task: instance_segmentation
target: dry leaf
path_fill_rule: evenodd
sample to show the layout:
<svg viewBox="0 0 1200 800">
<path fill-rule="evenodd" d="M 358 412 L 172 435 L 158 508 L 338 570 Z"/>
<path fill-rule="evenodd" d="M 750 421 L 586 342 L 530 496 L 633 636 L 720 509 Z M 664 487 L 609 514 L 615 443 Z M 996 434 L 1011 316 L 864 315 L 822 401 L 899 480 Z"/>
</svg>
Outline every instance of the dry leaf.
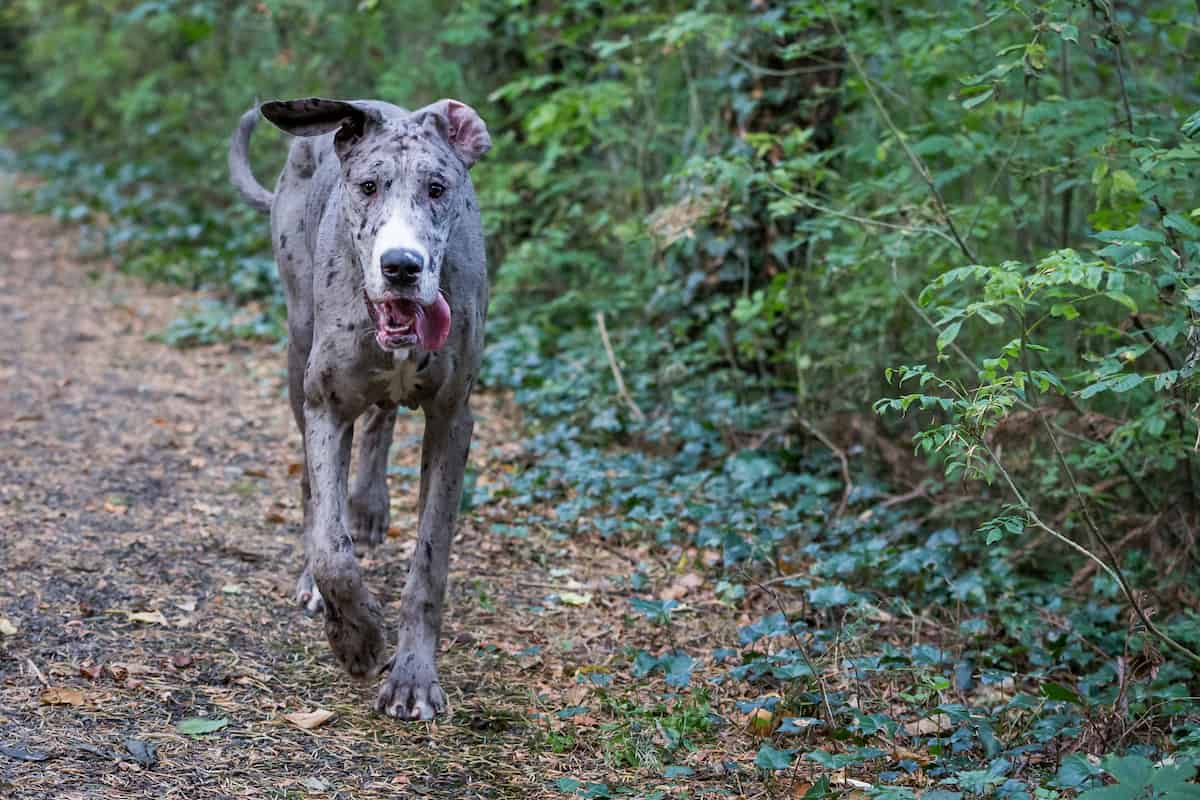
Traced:
<svg viewBox="0 0 1200 800">
<path fill-rule="evenodd" d="M 925 717 L 903 725 L 904 730 L 911 736 L 925 736 L 944 732 L 953 728 L 953 723 L 947 714 L 936 714 L 930 717 Z"/>
<path fill-rule="evenodd" d="M 297 712 L 284 715 L 284 719 L 302 729 L 307 730 L 312 730 L 318 727 L 332 719 L 336 716 L 335 712 L 321 709 L 318 709 L 311 712 Z"/>
<path fill-rule="evenodd" d="M 0 617 L 0 635 L 9 636 L 17 635 L 18 630 L 17 626 L 8 619 L 4 617 Z"/>
<path fill-rule="evenodd" d="M 293 462 L 288 465 L 287 470 L 288 476 L 293 477 L 300 475 L 304 468 L 302 463 L 297 462 Z"/>
<path fill-rule="evenodd" d="M 119 516 L 125 515 L 128 510 L 127 506 L 115 504 L 109 501 L 105 501 L 103 505 L 104 512 Z"/>
<path fill-rule="evenodd" d="M 756 709 L 747 716 L 747 728 L 753 735 L 760 736 L 767 736 L 772 733 L 777 724 L 771 711 L 761 707 Z"/>
<path fill-rule="evenodd" d="M 85 701 L 83 690 L 67 687 L 51 687 L 44 690 L 40 697 L 42 703 L 49 705 L 61 705 L 82 706 Z"/>
<path fill-rule="evenodd" d="M 156 611 L 150 612 L 124 612 L 129 622 L 138 622 L 150 624 L 159 624 L 165 626 L 170 625 L 160 610 Z"/>
<path fill-rule="evenodd" d="M 700 587 L 704 582 L 703 577 L 695 573 L 686 573 L 661 592 L 659 598 L 665 600 L 680 600 L 692 590 Z"/>
<path fill-rule="evenodd" d="M 588 605 L 593 596 L 589 593 L 561 592 L 559 595 L 559 601 L 565 605 L 578 607 Z"/>
<path fill-rule="evenodd" d="M 267 513 L 265 517 L 265 522 L 272 524 L 281 524 L 285 522 L 286 518 L 278 512 L 273 511 Z"/>
</svg>

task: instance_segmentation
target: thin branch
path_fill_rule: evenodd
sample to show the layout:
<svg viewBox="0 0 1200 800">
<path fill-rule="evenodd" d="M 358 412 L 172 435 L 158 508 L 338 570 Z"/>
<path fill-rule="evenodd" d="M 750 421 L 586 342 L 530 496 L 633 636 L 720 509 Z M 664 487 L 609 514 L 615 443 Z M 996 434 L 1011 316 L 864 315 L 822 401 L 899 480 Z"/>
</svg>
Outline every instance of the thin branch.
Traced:
<svg viewBox="0 0 1200 800">
<path fill-rule="evenodd" d="M 768 179 L 767 183 L 787 198 L 819 212 L 832 216 L 849 220 L 864 226 L 873 226 L 910 233 L 924 233 L 936 235 L 952 245 L 956 245 L 955 240 L 943 231 L 936 228 L 917 226 L 901 225 L 859 216 L 825 206 L 812 201 L 805 195 L 791 192 Z"/>
<path fill-rule="evenodd" d="M 979 439 L 979 443 L 987 453 L 1032 524 L 1066 545 L 1094 563 L 1118 585 L 1132 609 L 1151 634 L 1189 659 L 1200 664 L 1200 655 L 1175 640 L 1153 623 L 1145 613 L 1117 565 L 1111 565 L 1089 550 L 1045 523 L 1028 502 L 1009 474 L 1007 470 L 986 441 Z M 1114 558 L 1111 549 L 1098 531 L 1093 529 L 1093 533 L 1109 555 L 1110 559 Z M 1091 519 L 1085 509 L 1085 519 Z"/>
<path fill-rule="evenodd" d="M 644 422 L 646 417 L 628 392 L 615 356 L 606 327 L 604 313 L 598 310 L 595 316 L 610 367 L 616 383 L 619 395 L 626 403 L 636 419 L 640 422 Z"/>
<path fill-rule="evenodd" d="M 862 64 L 851 48 L 834 15 L 830 11 L 828 18 L 855 70 L 865 87 L 882 120 L 900 145 L 912 165 L 928 187 L 939 215 L 963 255 L 972 263 L 978 263 L 978 259 L 959 234 L 945 203 L 925 164 L 911 148 L 891 117 L 878 95 Z"/>
<path fill-rule="evenodd" d="M 802 657 L 817 682 L 827 717 L 828 726 L 831 731 L 836 730 L 836 719 L 832 708 L 821 672 L 817 670 L 808 653 L 807 649 L 787 618 L 786 608 L 782 603 L 774 589 L 755 579 L 750 580 L 761 590 L 769 594 L 782 615 Z"/>
<path fill-rule="evenodd" d="M 844 451 L 836 446 L 828 437 L 812 424 L 803 418 L 797 416 L 797 420 L 801 426 L 829 449 L 839 461 L 844 484 L 844 490 L 838 506 L 834 514 L 835 518 L 841 516 L 846 510 L 853 488 L 847 457 Z"/>
<path fill-rule="evenodd" d="M 757 75 L 761 75 L 773 77 L 789 77 L 814 73 L 827 72 L 833 69 L 841 69 L 845 67 L 845 62 L 830 61 L 825 63 L 781 70 L 764 67 L 744 59 L 733 53 L 727 53 L 729 58 Z"/>
<path fill-rule="evenodd" d="M 1160 510 L 1160 506 L 1124 459 L 1122 455 L 1111 448 L 1088 419 L 1084 410 L 1070 393 L 1066 393 L 1061 396 L 1072 409 L 1087 425 L 1094 438 L 1088 439 L 1058 427 L 1059 432 L 1073 439 L 1090 444 L 1098 444 L 1115 457 L 1122 471 L 1150 506 L 1156 511 Z M 895 259 L 892 259 L 892 272 L 894 284 L 905 301 L 920 318 L 936 333 L 938 329 L 936 324 L 900 285 Z M 977 373 L 979 368 L 975 361 L 955 342 L 951 342 L 950 348 L 964 364 Z M 1040 415 L 1039 410 L 1018 396 L 1015 402 L 1025 410 Z M 1200 449 L 1200 434 L 1198 434 L 1197 449 Z"/>
</svg>

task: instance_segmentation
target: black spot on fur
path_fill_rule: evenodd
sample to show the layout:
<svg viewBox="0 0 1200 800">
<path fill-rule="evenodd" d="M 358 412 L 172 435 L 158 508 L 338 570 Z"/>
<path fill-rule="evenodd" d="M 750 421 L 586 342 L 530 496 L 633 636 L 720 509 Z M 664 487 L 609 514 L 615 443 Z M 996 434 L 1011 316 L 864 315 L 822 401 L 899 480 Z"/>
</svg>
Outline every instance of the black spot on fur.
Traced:
<svg viewBox="0 0 1200 800">
<path fill-rule="evenodd" d="M 287 244 L 287 235 L 283 233 L 280 237 L 280 245 L 281 249 L 286 248 Z"/>
<path fill-rule="evenodd" d="M 331 286 L 334 281 L 336 277 L 336 273 L 333 271 L 331 271 L 327 274 L 326 285 L 327 290 Z"/>
</svg>

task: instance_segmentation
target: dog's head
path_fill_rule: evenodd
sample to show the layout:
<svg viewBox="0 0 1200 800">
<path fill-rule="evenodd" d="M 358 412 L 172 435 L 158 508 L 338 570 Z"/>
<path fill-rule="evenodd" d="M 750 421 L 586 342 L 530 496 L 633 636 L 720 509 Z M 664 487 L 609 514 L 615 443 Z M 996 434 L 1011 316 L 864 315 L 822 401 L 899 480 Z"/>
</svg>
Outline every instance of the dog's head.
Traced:
<svg viewBox="0 0 1200 800">
<path fill-rule="evenodd" d="M 390 351 L 418 344 L 425 349 L 439 349 L 445 342 L 450 330 L 450 310 L 438 287 L 448 238 L 460 214 L 467 209 L 469 192 L 464 191 L 469 169 L 491 146 L 486 126 L 474 109 L 455 100 L 442 100 L 410 113 L 385 103 L 312 98 L 264 103 L 261 114 L 284 131 L 297 136 L 318 136 L 334 131 L 334 148 L 341 163 L 340 208 L 362 275 L 364 293 L 380 346 Z"/>
</svg>

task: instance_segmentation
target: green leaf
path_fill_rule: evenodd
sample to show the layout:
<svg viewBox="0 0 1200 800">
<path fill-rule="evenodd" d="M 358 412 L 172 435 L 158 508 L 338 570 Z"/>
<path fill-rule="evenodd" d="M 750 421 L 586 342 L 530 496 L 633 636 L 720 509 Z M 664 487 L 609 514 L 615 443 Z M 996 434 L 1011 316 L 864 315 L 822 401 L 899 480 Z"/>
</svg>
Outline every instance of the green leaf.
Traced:
<svg viewBox="0 0 1200 800">
<path fill-rule="evenodd" d="M 212 733 L 226 727 L 229 723 L 228 718 L 210 718 L 195 717 L 182 720 L 176 726 L 177 731 L 182 734 L 197 736 Z"/>
<path fill-rule="evenodd" d="M 755 765 L 762 769 L 775 770 L 787 769 L 792 761 L 794 751 L 777 749 L 764 742 L 757 753 L 755 759 Z"/>
<path fill-rule="evenodd" d="M 1045 682 L 1040 686 L 1043 696 L 1051 700 L 1071 703 L 1078 706 L 1085 707 L 1086 705 L 1081 697 L 1073 690 L 1060 684 L 1053 682 Z"/>
<path fill-rule="evenodd" d="M 1137 306 L 1134 300 L 1126 293 L 1119 291 L 1110 290 L 1105 292 L 1105 296 L 1119 303 L 1128 308 L 1131 313 L 1137 313 Z"/>
<path fill-rule="evenodd" d="M 1129 373 L 1111 381 L 1108 387 L 1112 392 L 1119 393 L 1126 392 L 1138 386 L 1145 380 L 1145 376 L 1135 373 Z"/>
<path fill-rule="evenodd" d="M 1162 232 L 1147 228 L 1141 225 L 1135 225 L 1124 229 L 1104 231 L 1094 234 L 1094 238 L 1102 241 L 1113 242 L 1160 243 L 1165 243 L 1165 237 Z"/>
<path fill-rule="evenodd" d="M 995 95 L 995 88 L 992 87 L 979 94 L 977 94 L 963 101 L 962 105 L 964 109 L 972 109 L 990 100 Z"/>
<path fill-rule="evenodd" d="M 941 352 L 947 347 L 954 342 L 958 335 L 962 325 L 962 320 L 952 323 L 939 333 L 936 344 L 938 351 Z"/>
</svg>

